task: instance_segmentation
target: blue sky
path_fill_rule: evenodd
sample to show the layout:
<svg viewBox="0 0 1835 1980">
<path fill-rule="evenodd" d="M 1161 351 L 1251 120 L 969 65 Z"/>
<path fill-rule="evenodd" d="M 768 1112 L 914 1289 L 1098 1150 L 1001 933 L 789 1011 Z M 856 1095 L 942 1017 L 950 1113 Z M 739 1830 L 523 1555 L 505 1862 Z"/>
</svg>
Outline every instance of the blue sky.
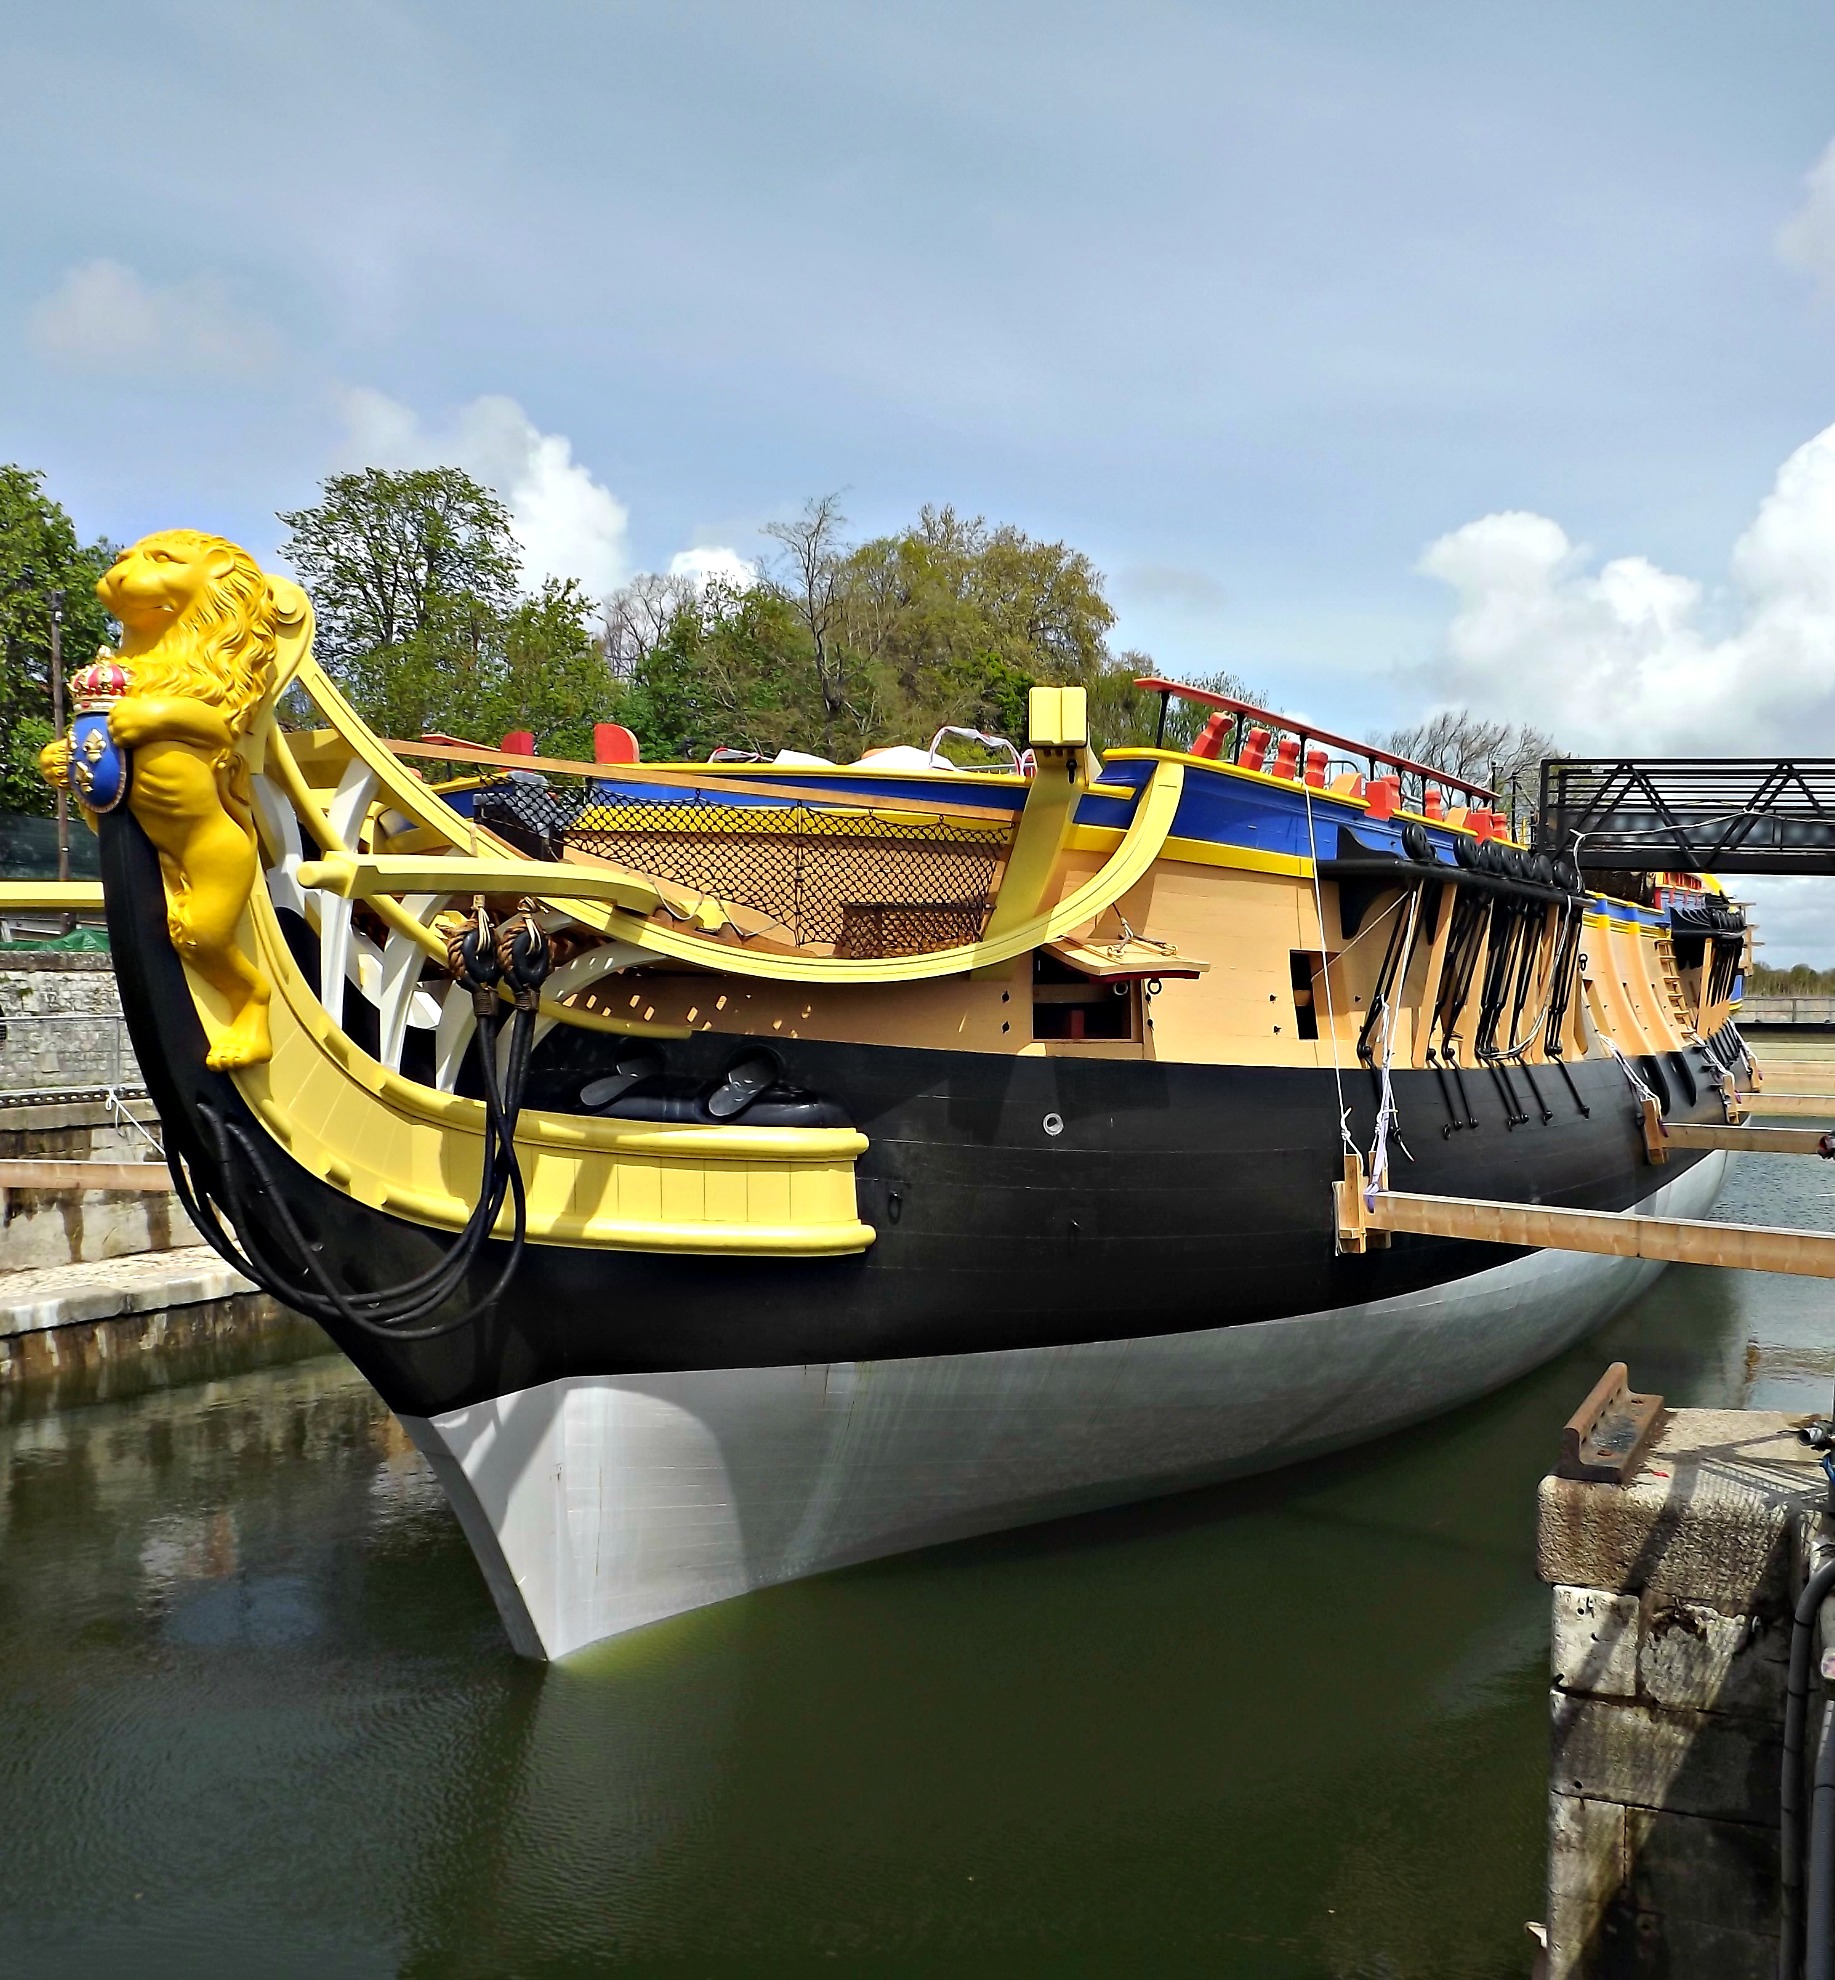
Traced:
<svg viewBox="0 0 1835 1980">
<path fill-rule="evenodd" d="M 1451 699 L 1536 719 L 1576 747 L 1835 747 L 1835 165 L 1835 12 L 1811 7 L 1053 4 L 496 5 L 94 2 L 10 19 L 0 346 L 0 453 L 43 468 L 84 529 L 126 537 L 176 521 L 220 529 L 271 555 L 284 509 L 335 466 L 454 457 L 507 485 L 532 559 L 602 584 L 696 548 L 760 554 L 760 525 L 833 488 L 862 533 L 940 500 L 1085 547 L 1108 575 L 1122 636 L 1174 673 L 1230 665 L 1286 704 L 1347 727 L 1383 728 Z M 1820 931 L 1779 893 L 1795 953 Z"/>
</svg>

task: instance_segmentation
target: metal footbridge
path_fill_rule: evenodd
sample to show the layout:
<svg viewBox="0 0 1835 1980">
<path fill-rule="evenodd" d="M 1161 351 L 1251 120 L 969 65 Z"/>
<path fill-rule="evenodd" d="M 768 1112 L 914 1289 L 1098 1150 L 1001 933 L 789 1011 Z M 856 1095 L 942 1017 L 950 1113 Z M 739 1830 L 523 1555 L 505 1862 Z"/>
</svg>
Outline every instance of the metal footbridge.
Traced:
<svg viewBox="0 0 1835 1980">
<path fill-rule="evenodd" d="M 1539 807 L 1544 843 L 1573 853 L 1583 868 L 1763 874 L 1835 874 L 1835 758 L 1761 758 L 1559 758 L 1542 762 Z"/>
</svg>

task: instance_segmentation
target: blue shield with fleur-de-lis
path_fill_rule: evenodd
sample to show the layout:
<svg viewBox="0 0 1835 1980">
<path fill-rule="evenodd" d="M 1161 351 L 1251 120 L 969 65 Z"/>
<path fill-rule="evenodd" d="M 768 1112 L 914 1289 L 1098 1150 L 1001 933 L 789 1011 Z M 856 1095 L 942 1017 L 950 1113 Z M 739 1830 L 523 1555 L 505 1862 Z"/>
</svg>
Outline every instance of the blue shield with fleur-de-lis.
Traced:
<svg viewBox="0 0 1835 1980">
<path fill-rule="evenodd" d="M 128 755 L 114 741 L 109 731 L 106 709 L 79 711 L 72 725 L 68 780 L 72 791 L 89 811 L 100 814 L 114 811 L 126 797 L 129 781 Z"/>
</svg>

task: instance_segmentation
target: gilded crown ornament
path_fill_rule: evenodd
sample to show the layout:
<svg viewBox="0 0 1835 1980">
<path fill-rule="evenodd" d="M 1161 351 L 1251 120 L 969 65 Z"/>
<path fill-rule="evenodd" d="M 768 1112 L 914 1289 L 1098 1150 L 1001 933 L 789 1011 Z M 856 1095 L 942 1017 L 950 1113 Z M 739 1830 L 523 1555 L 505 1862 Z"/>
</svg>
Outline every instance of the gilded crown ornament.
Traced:
<svg viewBox="0 0 1835 1980">
<path fill-rule="evenodd" d="M 129 691 L 129 675 L 112 653 L 103 648 L 89 666 L 79 670 L 70 677 L 68 687 L 73 706 L 80 713 L 98 709 L 105 709 Z"/>
<path fill-rule="evenodd" d="M 68 788 L 91 814 L 103 815 L 116 810 L 128 796 L 128 759 L 110 735 L 108 712 L 129 690 L 129 676 L 113 655 L 104 649 L 91 664 L 71 676 L 68 685 L 75 712 L 69 739 Z"/>
</svg>

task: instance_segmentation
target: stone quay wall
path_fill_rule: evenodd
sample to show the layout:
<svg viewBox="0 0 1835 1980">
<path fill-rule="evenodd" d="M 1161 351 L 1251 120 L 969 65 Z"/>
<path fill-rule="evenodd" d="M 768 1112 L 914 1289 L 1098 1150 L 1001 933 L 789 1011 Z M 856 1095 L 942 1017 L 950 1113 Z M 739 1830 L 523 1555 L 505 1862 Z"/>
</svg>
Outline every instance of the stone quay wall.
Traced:
<svg viewBox="0 0 1835 1980">
<path fill-rule="evenodd" d="M 1538 1559 L 1553 1602 L 1547 1975 L 1552 1979 L 1776 1980 L 1779 1894 L 1779 1774 L 1792 1609 L 1827 1493 L 1815 1456 L 1796 1439 L 1797 1419 L 1770 1412 L 1671 1411 L 1641 1468 L 1625 1486 L 1547 1477 L 1539 1494 Z"/>
<path fill-rule="evenodd" d="M 143 1082 L 126 1032 L 110 958 L 106 955 L 45 951 L 0 951 L 0 1096 L 108 1089 L 143 1091 Z"/>
</svg>

